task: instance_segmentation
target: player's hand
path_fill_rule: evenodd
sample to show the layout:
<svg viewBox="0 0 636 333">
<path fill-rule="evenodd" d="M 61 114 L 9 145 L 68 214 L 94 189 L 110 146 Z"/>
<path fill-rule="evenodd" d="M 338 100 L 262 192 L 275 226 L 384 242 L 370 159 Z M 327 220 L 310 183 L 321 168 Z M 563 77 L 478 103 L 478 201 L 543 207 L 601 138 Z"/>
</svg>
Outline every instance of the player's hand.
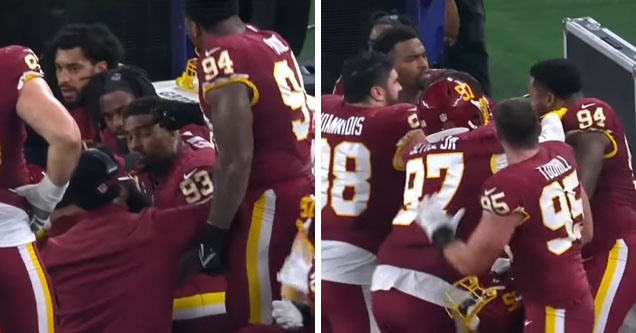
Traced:
<svg viewBox="0 0 636 333">
<path fill-rule="evenodd" d="M 37 208 L 33 207 L 30 212 L 30 227 L 34 234 L 39 235 L 47 234 L 46 233 L 51 228 L 50 213 L 44 211 Z"/>
<path fill-rule="evenodd" d="M 303 318 L 302 314 L 294 304 L 290 301 L 284 301 L 274 300 L 272 304 L 273 304 L 273 308 L 272 315 L 277 325 L 282 326 L 284 329 L 289 330 L 298 329 L 303 327 Z"/>
<path fill-rule="evenodd" d="M 200 243 L 199 252 L 199 257 L 202 270 L 207 273 L 217 273 L 223 269 L 224 267 L 227 231 L 206 223 L 206 228 L 202 242 Z"/>
<path fill-rule="evenodd" d="M 433 235 L 439 228 L 447 228 L 451 230 L 454 235 L 459 222 L 465 213 L 465 209 L 461 209 L 453 216 L 448 215 L 444 210 L 440 202 L 437 198 L 437 194 L 424 196 L 417 209 L 416 222 L 425 232 L 431 241 L 433 240 Z"/>
<path fill-rule="evenodd" d="M 10 190 L 14 193 L 26 199 L 40 218 L 44 212 L 50 214 L 61 200 L 68 185 L 68 181 L 64 186 L 60 186 L 53 184 L 46 174 L 43 179 L 37 184 L 30 184 L 21 186 Z"/>
<path fill-rule="evenodd" d="M 511 263 L 510 259 L 506 258 L 497 258 L 493 264 L 491 268 L 492 273 L 496 274 L 494 275 L 499 275 L 507 273 L 510 269 L 511 267 Z"/>
</svg>

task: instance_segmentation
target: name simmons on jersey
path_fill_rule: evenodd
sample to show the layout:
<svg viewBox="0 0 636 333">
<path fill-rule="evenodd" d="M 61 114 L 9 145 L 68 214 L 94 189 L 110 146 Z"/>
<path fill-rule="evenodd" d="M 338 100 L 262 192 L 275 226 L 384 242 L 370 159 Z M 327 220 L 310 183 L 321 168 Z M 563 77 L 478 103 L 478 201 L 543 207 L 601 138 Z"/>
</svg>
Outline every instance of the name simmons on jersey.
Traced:
<svg viewBox="0 0 636 333">
<path fill-rule="evenodd" d="M 352 135 L 357 136 L 361 135 L 363 128 L 363 124 L 366 117 L 357 117 L 353 116 L 345 119 L 335 116 L 331 114 L 323 114 L 321 121 L 321 132 L 328 134 L 348 136 Z"/>
</svg>

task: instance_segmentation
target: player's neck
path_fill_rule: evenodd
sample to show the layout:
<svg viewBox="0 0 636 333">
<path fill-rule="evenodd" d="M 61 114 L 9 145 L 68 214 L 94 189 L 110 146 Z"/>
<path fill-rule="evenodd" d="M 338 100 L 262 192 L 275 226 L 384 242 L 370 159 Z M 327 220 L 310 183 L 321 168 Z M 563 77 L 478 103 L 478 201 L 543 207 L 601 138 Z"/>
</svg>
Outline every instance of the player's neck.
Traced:
<svg viewBox="0 0 636 333">
<path fill-rule="evenodd" d="M 240 34 L 245 31 L 245 25 L 237 14 L 228 18 L 218 23 L 212 28 L 206 31 L 215 36 L 220 37 L 231 35 Z"/>
<path fill-rule="evenodd" d="M 508 165 L 516 164 L 522 162 L 531 158 L 535 156 L 539 151 L 539 146 L 529 149 L 522 149 L 514 148 L 512 149 L 504 147 L 504 149 Z"/>
<path fill-rule="evenodd" d="M 176 154 L 170 158 L 169 158 L 163 163 L 154 168 L 149 173 L 151 177 L 156 183 L 160 184 L 164 182 L 168 178 L 172 172 L 175 164 L 179 157 L 179 156 L 185 147 L 185 143 L 181 141 L 177 143 Z"/>
<path fill-rule="evenodd" d="M 565 108 L 569 109 L 573 107 L 580 99 L 584 98 L 583 92 L 573 93 L 570 97 L 560 100 L 559 99 L 555 105 L 554 110 L 558 110 L 565 107 Z"/>
</svg>

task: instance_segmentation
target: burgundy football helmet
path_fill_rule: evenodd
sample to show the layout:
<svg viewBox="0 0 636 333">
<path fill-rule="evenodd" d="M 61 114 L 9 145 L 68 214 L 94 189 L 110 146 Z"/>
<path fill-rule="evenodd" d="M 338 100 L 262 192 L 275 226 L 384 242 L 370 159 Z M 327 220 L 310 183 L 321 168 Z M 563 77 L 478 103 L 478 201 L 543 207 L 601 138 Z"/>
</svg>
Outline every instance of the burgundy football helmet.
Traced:
<svg viewBox="0 0 636 333">
<path fill-rule="evenodd" d="M 423 130 L 427 136 L 445 129 L 456 127 L 465 127 L 471 130 L 486 124 L 489 122 L 490 109 L 487 101 L 482 93 L 481 87 L 474 86 L 479 83 L 464 80 L 453 75 L 448 76 L 442 75 L 432 82 L 428 84 L 421 97 L 418 107 L 418 115 L 422 123 Z"/>
</svg>

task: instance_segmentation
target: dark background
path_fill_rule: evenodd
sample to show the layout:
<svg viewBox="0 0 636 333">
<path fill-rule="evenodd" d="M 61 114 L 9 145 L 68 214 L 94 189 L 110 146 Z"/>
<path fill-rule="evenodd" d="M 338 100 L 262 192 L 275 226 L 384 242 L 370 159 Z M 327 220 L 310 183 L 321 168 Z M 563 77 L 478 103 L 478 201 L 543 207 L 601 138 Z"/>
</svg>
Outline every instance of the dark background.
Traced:
<svg viewBox="0 0 636 333">
<path fill-rule="evenodd" d="M 322 59 L 321 76 L 322 80 L 321 94 L 331 93 L 335 81 L 340 74 L 344 59 L 354 54 L 362 47 L 363 35 L 367 28 L 366 24 L 371 13 L 377 10 L 393 11 L 394 9 L 401 13 L 405 10 L 405 0 L 322 0 L 321 31 L 321 41 Z"/>
<path fill-rule="evenodd" d="M 52 38 L 61 27 L 70 23 L 87 23 L 100 22 L 106 24 L 121 41 L 125 50 L 125 62 L 146 69 L 152 81 L 173 79 L 181 73 L 185 67 L 186 52 L 191 56 L 192 48 L 188 39 L 177 41 L 171 36 L 184 36 L 182 6 L 183 0 L 6 0 L 0 0 L 0 46 L 18 44 L 30 47 L 40 56 L 44 50 L 45 43 Z M 310 6 L 310 0 L 241 0 L 241 18 L 263 29 L 271 29 L 277 31 L 291 44 L 295 54 L 299 54 L 305 40 Z M 175 55 L 180 54 L 181 58 Z"/>
</svg>

